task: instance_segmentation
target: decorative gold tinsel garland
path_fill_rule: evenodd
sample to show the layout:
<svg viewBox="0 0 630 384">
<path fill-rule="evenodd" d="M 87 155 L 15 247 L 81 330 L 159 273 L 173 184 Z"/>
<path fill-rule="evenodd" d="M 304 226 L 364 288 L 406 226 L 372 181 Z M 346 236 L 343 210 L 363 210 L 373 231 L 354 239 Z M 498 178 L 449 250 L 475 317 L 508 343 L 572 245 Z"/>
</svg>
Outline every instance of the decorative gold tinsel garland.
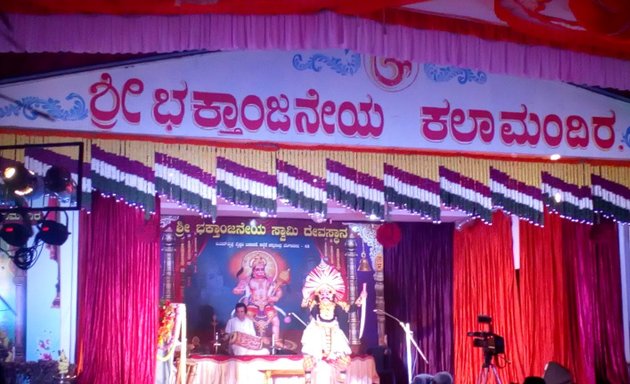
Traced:
<svg viewBox="0 0 630 384">
<path fill-rule="evenodd" d="M 85 143 L 85 161 L 90 161 L 90 147 L 93 142 L 106 151 L 138 161 L 150 167 L 154 165 L 154 152 L 161 152 L 186 161 L 201 168 L 211 174 L 216 175 L 216 157 L 221 156 L 245 166 L 275 175 L 276 157 L 320 177 L 324 177 L 326 173 L 325 159 L 329 158 L 340 162 L 348 166 L 378 178 L 383 178 L 383 163 L 388 163 L 415 175 L 437 181 L 439 180 L 438 169 L 441 165 L 480 182 L 487 183 L 489 179 L 489 167 L 492 166 L 508 174 L 515 179 L 534 186 L 540 185 L 540 172 L 545 171 L 572 184 L 580 186 L 589 185 L 591 174 L 597 174 L 613 182 L 630 187 L 630 166 L 599 165 L 594 161 L 592 165 L 588 161 L 578 164 L 527 160 L 523 161 L 492 160 L 465 156 L 355 152 L 344 149 L 334 150 L 289 149 L 269 150 L 259 150 L 247 148 L 215 147 L 211 145 L 185 144 L 170 144 L 139 140 L 98 139 L 10 134 L 0 134 L 0 145 L 4 146 L 13 145 L 81 141 Z M 0 156 L 20 161 L 24 160 L 24 150 L 0 151 Z M 54 149 L 62 154 L 64 149 Z"/>
</svg>

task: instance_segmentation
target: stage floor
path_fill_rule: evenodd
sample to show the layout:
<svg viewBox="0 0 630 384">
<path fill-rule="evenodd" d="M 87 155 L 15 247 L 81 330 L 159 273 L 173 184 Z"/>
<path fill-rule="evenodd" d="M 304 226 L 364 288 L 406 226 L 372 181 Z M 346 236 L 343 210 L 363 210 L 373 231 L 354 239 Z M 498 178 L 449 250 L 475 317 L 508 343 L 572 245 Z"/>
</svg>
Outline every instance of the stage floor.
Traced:
<svg viewBox="0 0 630 384">
<path fill-rule="evenodd" d="M 187 384 L 304 384 L 303 359 L 302 355 L 260 356 L 254 356 L 192 355 L 187 361 Z M 353 356 L 347 371 L 346 384 L 366 384 L 379 383 L 379 378 L 377 374 L 373 357 L 368 355 Z"/>
</svg>

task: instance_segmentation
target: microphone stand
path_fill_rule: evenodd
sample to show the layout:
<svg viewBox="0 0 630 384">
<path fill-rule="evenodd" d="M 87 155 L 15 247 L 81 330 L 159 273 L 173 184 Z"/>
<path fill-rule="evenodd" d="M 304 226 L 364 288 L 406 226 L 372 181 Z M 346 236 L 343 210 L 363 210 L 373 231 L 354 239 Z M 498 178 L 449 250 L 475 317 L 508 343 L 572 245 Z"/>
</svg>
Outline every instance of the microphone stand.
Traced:
<svg viewBox="0 0 630 384">
<path fill-rule="evenodd" d="M 374 309 L 375 313 L 384 315 L 396 321 L 401 327 L 405 333 L 406 341 L 406 356 L 408 379 L 410 383 L 412 380 L 412 364 L 411 349 L 411 345 L 413 345 L 417 352 L 428 365 L 428 360 L 417 344 L 413 337 L 413 333 L 410 327 L 410 323 L 404 323 L 399 319 L 394 316 L 383 310 L 378 309 Z"/>
<path fill-rule="evenodd" d="M 305 327 L 308 325 L 296 314 L 292 312 L 290 312 L 287 314 L 294 318 L 298 321 Z"/>
</svg>

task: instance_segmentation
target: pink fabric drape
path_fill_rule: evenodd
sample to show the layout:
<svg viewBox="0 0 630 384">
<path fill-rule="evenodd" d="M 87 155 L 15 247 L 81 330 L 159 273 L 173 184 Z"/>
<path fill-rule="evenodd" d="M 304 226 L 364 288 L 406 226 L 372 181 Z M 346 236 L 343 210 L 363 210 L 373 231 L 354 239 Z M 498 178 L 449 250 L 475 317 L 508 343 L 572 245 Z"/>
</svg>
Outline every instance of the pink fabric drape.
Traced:
<svg viewBox="0 0 630 384">
<path fill-rule="evenodd" d="M 621 289 L 620 262 L 617 227 L 615 222 L 606 220 L 594 227 L 590 233 L 590 238 L 593 245 L 593 253 L 582 277 L 592 289 L 592 300 L 593 306 L 583 308 L 584 313 L 590 311 L 593 316 L 593 333 L 589 335 L 592 339 L 590 345 L 595 346 L 593 355 L 596 382 L 619 383 L 626 383 L 630 382 L 624 356 L 624 338 L 622 324 L 622 304 Z"/>
<path fill-rule="evenodd" d="M 92 214 L 82 212 L 80 219 L 78 308 L 77 359 L 79 366 L 79 382 L 84 384 L 139 383 L 153 383 L 155 376 L 159 291 L 159 213 L 146 220 L 144 212 L 109 198 L 93 193 Z"/>
<path fill-rule="evenodd" d="M 52 16 L 9 14 L 5 17 L 12 30 L 7 32 L 11 39 L 0 39 L 0 52 L 71 52 L 94 53 L 136 53 L 173 52 L 189 50 L 236 50 L 348 48 L 362 53 L 405 60 L 466 67 L 494 73 L 630 90 L 629 62 L 622 60 L 549 47 L 525 45 L 506 41 L 491 41 L 468 35 L 459 35 L 444 31 L 416 29 L 398 25 L 390 25 L 366 19 L 323 12 L 311 15 L 260 16 L 230 15 L 138 16 L 82 15 L 58 15 Z"/>
<path fill-rule="evenodd" d="M 624 359 L 621 305 L 621 288 L 618 244 L 615 224 L 607 220 L 594 225 L 581 224 L 560 218 L 557 214 L 546 213 L 544 228 L 524 222 L 520 222 L 521 286 L 520 297 L 525 334 L 525 370 L 530 375 L 542 375 L 546 363 L 554 361 L 569 369 L 577 383 L 628 383 L 628 378 Z"/>
</svg>

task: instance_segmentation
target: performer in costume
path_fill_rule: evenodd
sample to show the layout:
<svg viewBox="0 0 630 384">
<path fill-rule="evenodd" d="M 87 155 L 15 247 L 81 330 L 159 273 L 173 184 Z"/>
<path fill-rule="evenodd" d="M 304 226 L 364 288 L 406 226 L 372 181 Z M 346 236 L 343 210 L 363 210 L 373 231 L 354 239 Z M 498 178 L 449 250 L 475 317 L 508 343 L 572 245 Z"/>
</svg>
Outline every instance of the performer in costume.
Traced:
<svg viewBox="0 0 630 384">
<path fill-rule="evenodd" d="M 225 330 L 229 337 L 229 346 L 230 352 L 234 355 L 265 355 L 270 354 L 268 350 L 263 348 L 263 338 L 256 336 L 253 321 L 247 316 L 245 303 L 237 303 L 235 307 L 235 316 L 228 321 Z"/>
<path fill-rule="evenodd" d="M 307 382 L 314 384 L 333 384 L 345 381 L 345 372 L 350 362 L 351 351 L 347 337 L 339 325 L 339 317 L 345 313 L 355 310 L 357 306 L 363 303 L 367 294 L 364 289 L 355 303 L 350 305 L 342 300 L 344 296 L 346 288 L 340 272 L 323 261 L 308 274 L 303 291 L 303 299 L 302 306 L 310 308 L 311 320 L 304 331 L 301 341 Z"/>
</svg>

